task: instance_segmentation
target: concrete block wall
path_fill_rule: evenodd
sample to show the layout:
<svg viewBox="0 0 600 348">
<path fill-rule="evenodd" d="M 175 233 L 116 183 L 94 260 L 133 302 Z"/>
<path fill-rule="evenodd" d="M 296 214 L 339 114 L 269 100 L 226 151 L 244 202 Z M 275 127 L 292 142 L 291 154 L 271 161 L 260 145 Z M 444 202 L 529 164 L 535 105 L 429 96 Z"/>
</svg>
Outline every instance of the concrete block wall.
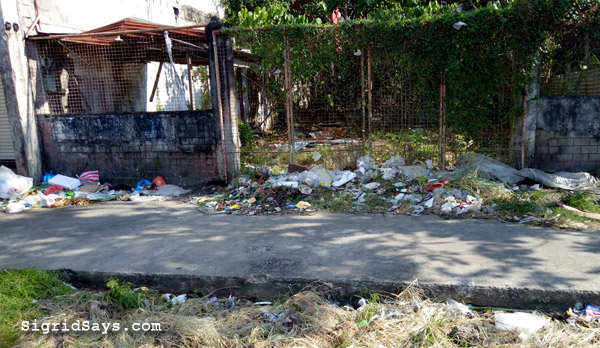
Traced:
<svg viewBox="0 0 600 348">
<path fill-rule="evenodd" d="M 536 163 L 538 168 L 549 170 L 565 170 L 569 171 L 586 170 L 590 170 L 600 166 L 600 140 L 593 137 L 583 137 L 562 132 L 554 131 L 536 130 Z"/>
<path fill-rule="evenodd" d="M 556 171 L 564 170 L 571 171 L 590 170 L 600 166 L 600 96 L 578 96 L 574 97 L 542 97 L 535 101 L 536 120 L 534 166 L 543 170 Z"/>
<path fill-rule="evenodd" d="M 90 170 L 99 170 L 101 180 L 114 184 L 121 183 L 132 185 L 142 179 L 152 180 L 155 176 L 162 175 L 169 184 L 189 186 L 198 184 L 205 180 L 219 177 L 219 171 L 216 152 L 217 146 L 217 129 L 212 112 L 208 110 L 192 111 L 145 113 L 53 115 L 38 115 L 38 122 L 41 136 L 44 170 L 71 176 Z"/>
</svg>

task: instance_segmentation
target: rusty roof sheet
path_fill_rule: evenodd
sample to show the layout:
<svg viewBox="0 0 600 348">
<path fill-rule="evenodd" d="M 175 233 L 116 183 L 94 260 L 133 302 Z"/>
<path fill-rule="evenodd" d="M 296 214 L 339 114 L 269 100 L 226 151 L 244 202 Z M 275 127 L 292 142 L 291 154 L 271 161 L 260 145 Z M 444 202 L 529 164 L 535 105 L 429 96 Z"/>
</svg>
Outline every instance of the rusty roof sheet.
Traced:
<svg viewBox="0 0 600 348">
<path fill-rule="evenodd" d="M 117 37 L 126 40 L 150 41 L 157 37 L 162 37 L 164 29 L 168 31 L 170 36 L 193 44 L 206 43 L 204 27 L 193 28 L 185 27 L 179 28 L 153 23 L 137 18 L 127 18 L 120 21 L 98 28 L 64 38 L 63 40 L 73 42 L 97 45 L 109 45 L 114 42 Z"/>
</svg>

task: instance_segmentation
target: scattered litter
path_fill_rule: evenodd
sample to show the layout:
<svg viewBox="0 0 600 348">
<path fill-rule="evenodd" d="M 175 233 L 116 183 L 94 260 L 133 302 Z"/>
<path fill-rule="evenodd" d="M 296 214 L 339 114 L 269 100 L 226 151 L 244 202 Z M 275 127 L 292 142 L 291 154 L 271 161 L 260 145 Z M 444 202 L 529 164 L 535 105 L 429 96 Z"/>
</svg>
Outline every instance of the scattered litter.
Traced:
<svg viewBox="0 0 600 348">
<path fill-rule="evenodd" d="M 43 183 L 47 183 L 51 178 L 55 176 L 56 175 L 54 175 L 52 170 L 50 170 L 50 172 L 45 173 L 42 180 Z"/>
<path fill-rule="evenodd" d="M 397 169 L 404 166 L 405 164 L 405 160 L 403 157 L 399 157 L 393 156 L 395 157 L 392 157 L 383 164 L 382 168 L 393 168 Z"/>
<path fill-rule="evenodd" d="M 78 180 L 80 181 L 82 185 L 91 184 L 97 184 L 99 181 L 99 171 L 95 170 L 96 171 L 88 171 L 84 172 L 77 176 Z"/>
<path fill-rule="evenodd" d="M 457 160 L 457 165 L 460 169 L 469 171 L 473 170 L 477 170 L 477 176 L 484 179 L 491 180 L 493 179 L 510 184 L 514 184 L 523 180 L 523 178 L 517 174 L 517 170 L 499 161 L 490 158 L 484 155 L 475 153 L 466 153 L 459 156 Z"/>
<path fill-rule="evenodd" d="M 540 184 L 535 184 L 531 186 L 530 189 L 533 190 L 539 190 L 540 188 Z"/>
<path fill-rule="evenodd" d="M 165 180 L 162 176 L 157 176 L 152 180 L 152 184 L 154 184 L 156 188 L 157 187 L 163 186 L 167 184 Z"/>
<path fill-rule="evenodd" d="M 79 189 L 80 192 L 86 192 L 90 193 L 97 192 L 99 189 L 100 191 L 101 186 L 90 184 L 86 184 L 79 187 Z"/>
<path fill-rule="evenodd" d="M 377 182 L 370 182 L 372 183 L 365 184 L 364 187 L 365 189 L 369 190 L 373 190 L 378 188 L 381 184 Z"/>
<path fill-rule="evenodd" d="M 468 25 L 464 22 L 460 21 L 458 22 L 457 22 L 453 24 L 453 28 L 457 30 L 460 30 L 462 27 Z"/>
<path fill-rule="evenodd" d="M 428 169 L 422 166 L 406 166 L 398 168 L 399 174 L 403 176 L 408 180 L 412 181 L 418 178 L 430 178 L 435 175 Z"/>
<path fill-rule="evenodd" d="M 573 173 L 567 172 L 560 172 L 553 174 L 547 173 L 537 169 L 529 168 L 525 168 L 516 173 L 523 178 L 528 178 L 545 186 L 567 190 L 576 191 L 596 190 L 598 183 L 598 179 L 588 173 L 584 172 Z"/>
<path fill-rule="evenodd" d="M 307 209 L 311 207 L 311 204 L 307 202 L 303 201 L 301 201 L 296 204 L 296 207 L 302 210 L 303 209 Z"/>
<path fill-rule="evenodd" d="M 580 303 L 576 303 L 574 307 L 567 310 L 567 316 L 577 319 L 582 319 L 586 321 L 590 321 L 600 319 L 600 307 L 598 306 Z"/>
<path fill-rule="evenodd" d="M 497 312 L 494 314 L 495 320 L 495 325 L 498 330 L 505 331 L 512 331 L 514 330 L 520 332 L 519 337 L 524 341 L 536 332 L 545 327 L 551 327 L 550 320 L 534 314 L 521 312 L 511 313 Z"/>
<path fill-rule="evenodd" d="M 65 189 L 72 190 L 73 190 L 81 186 L 81 182 L 76 178 L 66 176 L 59 174 L 58 174 L 52 178 L 48 181 L 48 184 L 53 185 L 57 185 Z"/>
<path fill-rule="evenodd" d="M 448 298 L 447 301 L 447 310 L 450 315 L 457 316 L 472 316 L 472 313 L 469 307 L 450 298 Z"/>
<path fill-rule="evenodd" d="M 319 152 L 315 151 L 312 153 L 312 157 L 314 162 L 318 162 L 319 160 L 322 156 Z"/>
<path fill-rule="evenodd" d="M 25 193 L 32 188 L 33 184 L 33 180 L 34 179 L 15 174 L 12 170 L 4 166 L 0 166 L 0 198 L 7 199 L 16 197 Z"/>
<path fill-rule="evenodd" d="M 173 306 L 185 303 L 187 299 L 187 295 L 185 294 L 184 294 L 177 296 L 174 295 L 169 293 L 165 293 L 167 294 L 164 294 L 164 298 L 168 304 L 172 305 Z"/>
<path fill-rule="evenodd" d="M 383 179 L 386 180 L 390 180 L 394 178 L 398 174 L 398 170 L 394 168 L 382 168 L 381 170 L 383 174 Z"/>
<path fill-rule="evenodd" d="M 300 185 L 299 188 L 300 192 L 305 195 L 310 195 L 312 193 L 313 189 L 307 185 L 303 184 L 304 185 Z"/>
<path fill-rule="evenodd" d="M 268 301 L 263 301 L 259 302 L 255 302 L 254 305 L 257 306 L 261 306 L 272 305 L 272 302 Z"/>
<path fill-rule="evenodd" d="M 436 179 L 431 179 L 434 181 L 430 181 L 426 186 L 427 189 L 431 191 L 432 191 L 435 189 L 444 187 L 446 185 L 450 182 L 450 178 L 446 178 L 439 181 Z"/>
<path fill-rule="evenodd" d="M 375 161 L 372 157 L 368 156 L 364 156 L 357 159 L 357 164 L 355 165 L 359 168 L 360 172 L 364 175 L 368 170 L 375 168 Z"/>
<path fill-rule="evenodd" d="M 136 195 L 134 192 L 129 198 L 130 201 L 135 202 L 148 202 L 161 200 L 161 197 L 159 196 L 145 196 L 139 195 L 139 193 Z"/>
<path fill-rule="evenodd" d="M 156 190 L 158 195 L 163 196 L 170 197 L 179 196 L 183 194 L 189 193 L 191 190 L 187 190 L 177 185 L 165 184 L 166 185 L 158 186 Z"/>
<path fill-rule="evenodd" d="M 215 297 L 213 296 L 212 298 L 204 302 L 205 305 L 208 305 L 217 301 L 217 297 Z"/>
<path fill-rule="evenodd" d="M 343 186 L 344 185 L 353 180 L 356 176 L 356 174 L 352 172 L 346 171 L 344 171 L 341 177 L 338 179 L 334 181 L 333 180 L 332 186 L 337 187 Z"/>
<path fill-rule="evenodd" d="M 135 191 L 140 191 L 145 189 L 149 189 L 152 185 L 152 182 L 149 181 L 145 179 L 138 181 L 136 188 L 135 187 Z"/>
<path fill-rule="evenodd" d="M 57 185 L 53 185 L 51 186 L 50 186 L 44 191 L 44 195 L 55 194 L 60 192 L 64 189 L 61 186 Z"/>
<path fill-rule="evenodd" d="M 422 213 L 425 209 L 425 207 L 420 205 L 416 205 L 412 206 L 413 211 L 412 212 L 413 215 L 418 215 Z"/>
<path fill-rule="evenodd" d="M 423 206 L 428 209 L 432 208 L 433 207 L 434 199 L 435 198 L 431 198 L 427 200 L 423 203 Z"/>
<path fill-rule="evenodd" d="M 310 169 L 305 180 L 306 184 L 313 187 L 331 187 L 333 181 L 331 176 L 328 171 L 324 169 L 319 165 Z"/>
<path fill-rule="evenodd" d="M 23 211 L 26 210 L 26 205 L 18 202 L 9 202 L 7 206 L 3 208 L 6 213 L 18 213 Z"/>
</svg>

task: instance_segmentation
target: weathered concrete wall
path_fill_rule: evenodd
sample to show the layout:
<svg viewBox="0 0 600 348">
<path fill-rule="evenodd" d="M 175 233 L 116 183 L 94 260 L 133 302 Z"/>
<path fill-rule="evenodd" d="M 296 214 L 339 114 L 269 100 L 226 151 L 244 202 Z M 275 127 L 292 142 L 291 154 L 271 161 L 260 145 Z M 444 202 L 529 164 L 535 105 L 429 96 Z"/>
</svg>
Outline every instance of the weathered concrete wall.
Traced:
<svg viewBox="0 0 600 348">
<path fill-rule="evenodd" d="M 546 170 L 589 170 L 600 166 L 600 96 L 574 96 L 570 97 L 543 97 L 534 101 L 536 107 L 531 109 L 537 119 L 535 143 L 534 167 Z"/>
<path fill-rule="evenodd" d="M 149 113 L 53 115 L 39 115 L 38 120 L 42 143 L 42 148 L 45 171 L 52 170 L 56 173 L 73 176 L 87 170 L 99 170 L 101 179 L 114 184 L 123 183 L 131 185 L 142 179 L 152 180 L 155 176 L 162 175 L 168 183 L 186 186 L 198 184 L 204 180 L 218 177 L 217 150 L 217 129 L 211 110 L 193 111 Z"/>
</svg>

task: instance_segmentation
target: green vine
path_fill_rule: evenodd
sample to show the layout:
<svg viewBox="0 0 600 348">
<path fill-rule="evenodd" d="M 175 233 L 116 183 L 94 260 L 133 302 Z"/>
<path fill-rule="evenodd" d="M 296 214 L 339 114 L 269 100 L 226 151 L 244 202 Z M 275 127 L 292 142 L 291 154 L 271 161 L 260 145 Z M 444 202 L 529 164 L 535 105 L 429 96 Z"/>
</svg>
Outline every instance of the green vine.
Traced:
<svg viewBox="0 0 600 348">
<path fill-rule="evenodd" d="M 289 42 L 291 76 L 295 104 L 318 105 L 332 115 L 342 115 L 348 123 L 355 122 L 361 106 L 361 87 L 358 77 L 362 60 L 370 49 L 373 72 L 374 98 L 388 90 L 397 91 L 410 87 L 410 103 L 417 104 L 430 119 L 432 125 L 437 118 L 440 84 L 444 78 L 447 88 L 447 109 L 449 126 L 456 133 L 468 138 L 475 138 L 501 124 L 508 130 L 515 115 L 523 113 L 519 101 L 532 77 L 533 68 L 543 50 L 549 50 L 554 41 L 553 59 L 559 61 L 565 54 L 557 43 L 567 28 L 584 23 L 598 29 L 598 3 L 587 0 L 529 0 L 525 1 L 488 1 L 482 7 L 458 13 L 456 4 L 443 6 L 435 2 L 424 5 L 404 7 L 398 3 L 388 7 L 377 7 L 360 19 L 344 21 L 340 24 L 323 26 L 308 17 L 291 17 L 285 4 L 268 9 L 258 8 L 253 12 L 243 9 L 238 18 L 242 27 L 260 26 L 259 30 L 226 29 L 227 34 L 234 36 L 237 49 L 251 52 L 250 60 L 254 60 L 255 70 L 265 76 L 265 87 L 271 91 L 270 95 L 282 106 L 284 99 L 284 42 Z M 597 42 L 598 31 L 590 33 Z M 389 107 L 395 107 L 392 99 Z"/>
</svg>

